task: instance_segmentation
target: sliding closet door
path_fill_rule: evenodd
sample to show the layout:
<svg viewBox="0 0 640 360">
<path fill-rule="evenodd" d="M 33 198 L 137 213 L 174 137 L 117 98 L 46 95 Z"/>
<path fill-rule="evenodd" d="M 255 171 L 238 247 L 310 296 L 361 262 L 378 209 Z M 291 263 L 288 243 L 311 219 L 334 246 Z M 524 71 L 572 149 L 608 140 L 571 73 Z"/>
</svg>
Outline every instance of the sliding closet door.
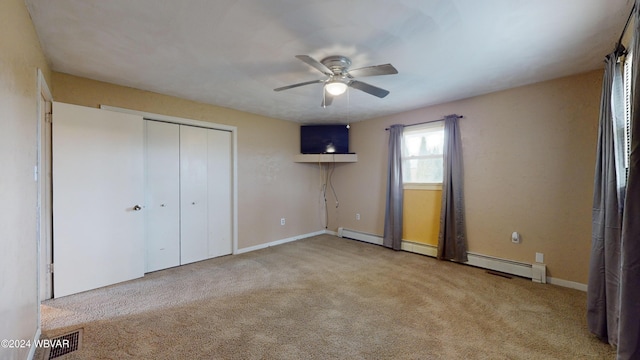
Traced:
<svg viewBox="0 0 640 360">
<path fill-rule="evenodd" d="M 145 200 L 146 230 L 146 272 L 154 271 L 180 265 L 180 145 L 180 125 L 153 121 L 145 121 L 146 143 L 145 156 Z"/>
<path fill-rule="evenodd" d="M 208 130 L 208 205 L 209 257 L 214 257 L 231 254 L 232 249 L 232 149 L 231 132 L 215 130 Z"/>
<path fill-rule="evenodd" d="M 207 146 L 208 140 L 207 129 L 188 126 L 180 126 L 180 161 L 181 223 L 181 264 L 185 264 L 206 259 L 208 258 L 208 241 L 207 237 L 208 229 L 207 222 L 208 218 L 207 177 Z"/>
<path fill-rule="evenodd" d="M 54 296 L 58 297 L 76 293 L 144 276 L 144 215 L 142 209 L 144 199 L 143 158 L 143 117 L 54 102 L 53 111 L 52 147 L 53 161 L 53 218 Z"/>
<path fill-rule="evenodd" d="M 193 126 L 147 121 L 146 179 L 147 243 L 147 272 L 202 260 L 232 253 L 232 132 L 215 130 Z M 174 205 L 180 203 L 179 207 Z"/>
</svg>

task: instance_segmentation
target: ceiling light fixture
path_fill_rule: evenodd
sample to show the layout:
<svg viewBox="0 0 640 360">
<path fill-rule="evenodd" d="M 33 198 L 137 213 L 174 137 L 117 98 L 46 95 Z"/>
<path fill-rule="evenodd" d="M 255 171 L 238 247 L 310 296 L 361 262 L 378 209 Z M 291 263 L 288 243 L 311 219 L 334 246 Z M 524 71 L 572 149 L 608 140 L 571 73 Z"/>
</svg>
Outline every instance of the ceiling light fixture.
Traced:
<svg viewBox="0 0 640 360">
<path fill-rule="evenodd" d="M 346 83 L 339 81 L 334 81 L 336 80 L 326 83 L 325 88 L 328 93 L 334 96 L 340 95 L 344 93 L 347 89 L 348 85 Z"/>
</svg>

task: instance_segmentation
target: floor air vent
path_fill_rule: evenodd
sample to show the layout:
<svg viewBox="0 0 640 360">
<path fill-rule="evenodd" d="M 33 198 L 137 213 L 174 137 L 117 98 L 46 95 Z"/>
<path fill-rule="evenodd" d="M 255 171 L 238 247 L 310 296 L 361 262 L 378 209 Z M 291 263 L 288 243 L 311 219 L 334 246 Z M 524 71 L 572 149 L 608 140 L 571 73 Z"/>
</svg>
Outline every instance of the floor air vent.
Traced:
<svg viewBox="0 0 640 360">
<path fill-rule="evenodd" d="M 72 332 L 52 338 L 50 340 L 50 346 L 48 346 L 44 358 L 46 360 L 59 359 L 61 360 L 66 355 L 79 349 L 81 345 L 82 341 L 82 329 L 79 329 Z"/>
</svg>

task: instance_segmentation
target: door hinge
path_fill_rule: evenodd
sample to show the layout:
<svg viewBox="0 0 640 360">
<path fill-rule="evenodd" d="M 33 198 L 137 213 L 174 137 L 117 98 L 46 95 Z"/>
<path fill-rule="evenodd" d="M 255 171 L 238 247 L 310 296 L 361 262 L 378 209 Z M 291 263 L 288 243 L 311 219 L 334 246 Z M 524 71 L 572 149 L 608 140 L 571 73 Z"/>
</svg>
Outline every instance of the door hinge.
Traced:
<svg viewBox="0 0 640 360">
<path fill-rule="evenodd" d="M 45 122 L 48 123 L 52 123 L 52 113 L 50 112 L 46 112 L 45 115 Z"/>
<path fill-rule="evenodd" d="M 52 263 L 50 264 L 48 264 L 48 273 L 49 273 L 53 274 L 54 270 L 54 264 Z"/>
</svg>

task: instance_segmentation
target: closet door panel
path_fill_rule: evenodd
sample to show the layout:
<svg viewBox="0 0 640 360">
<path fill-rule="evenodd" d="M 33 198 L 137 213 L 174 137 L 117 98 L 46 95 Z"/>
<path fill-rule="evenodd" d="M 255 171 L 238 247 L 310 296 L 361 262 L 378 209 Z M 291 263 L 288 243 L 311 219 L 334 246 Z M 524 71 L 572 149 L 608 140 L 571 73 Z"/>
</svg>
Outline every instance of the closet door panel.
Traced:
<svg viewBox="0 0 640 360">
<path fill-rule="evenodd" d="M 208 258 L 208 242 L 207 235 L 208 231 L 207 220 L 208 205 L 207 198 L 207 144 L 208 140 L 207 129 L 180 125 L 180 164 L 181 220 L 181 264 L 185 264 L 206 259 Z"/>
<path fill-rule="evenodd" d="M 154 121 L 145 121 L 146 138 L 145 179 L 146 195 L 145 199 L 146 229 L 146 272 L 154 271 L 180 265 L 180 141 L 180 132 L 179 125 Z"/>
<path fill-rule="evenodd" d="M 214 257 L 231 254 L 232 249 L 232 164 L 231 133 L 227 131 L 213 130 L 208 130 L 208 205 L 209 257 Z"/>
</svg>

